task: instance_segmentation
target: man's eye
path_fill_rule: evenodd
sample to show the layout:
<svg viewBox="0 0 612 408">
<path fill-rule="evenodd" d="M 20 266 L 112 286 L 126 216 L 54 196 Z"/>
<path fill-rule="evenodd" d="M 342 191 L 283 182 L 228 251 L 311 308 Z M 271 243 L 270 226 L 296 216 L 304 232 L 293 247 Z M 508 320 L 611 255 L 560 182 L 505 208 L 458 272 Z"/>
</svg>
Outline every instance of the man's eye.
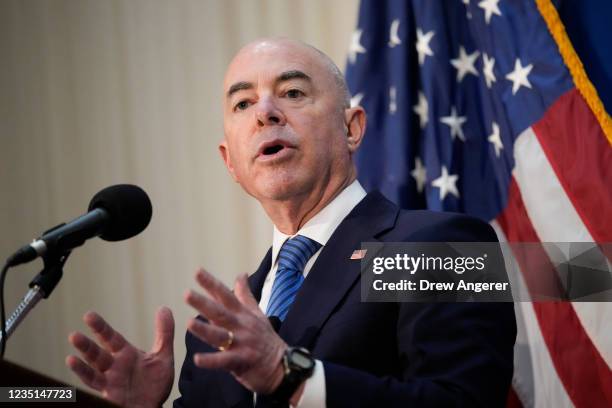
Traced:
<svg viewBox="0 0 612 408">
<path fill-rule="evenodd" d="M 305 94 L 301 91 L 296 89 L 292 89 L 288 91 L 287 90 L 286 96 L 289 98 L 298 98 L 304 95 Z"/>
<path fill-rule="evenodd" d="M 235 105 L 234 110 L 244 110 L 249 107 L 249 105 L 248 101 L 240 101 Z"/>
</svg>

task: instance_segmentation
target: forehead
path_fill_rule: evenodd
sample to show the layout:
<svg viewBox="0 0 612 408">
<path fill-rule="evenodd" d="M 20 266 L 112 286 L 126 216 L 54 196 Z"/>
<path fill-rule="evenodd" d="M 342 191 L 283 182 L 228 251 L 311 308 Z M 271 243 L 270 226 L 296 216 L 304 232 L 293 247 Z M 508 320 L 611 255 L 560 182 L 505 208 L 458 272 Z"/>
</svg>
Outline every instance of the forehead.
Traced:
<svg viewBox="0 0 612 408">
<path fill-rule="evenodd" d="M 224 83 L 224 92 L 228 90 L 232 85 L 238 82 L 249 82 L 255 84 L 262 81 L 275 79 L 283 73 L 289 71 L 302 71 L 314 80 L 323 81 L 329 80 L 331 75 L 325 67 L 322 57 L 313 49 L 302 44 L 291 42 L 264 42 L 249 45 L 239 51 L 230 64 L 226 73 Z"/>
</svg>

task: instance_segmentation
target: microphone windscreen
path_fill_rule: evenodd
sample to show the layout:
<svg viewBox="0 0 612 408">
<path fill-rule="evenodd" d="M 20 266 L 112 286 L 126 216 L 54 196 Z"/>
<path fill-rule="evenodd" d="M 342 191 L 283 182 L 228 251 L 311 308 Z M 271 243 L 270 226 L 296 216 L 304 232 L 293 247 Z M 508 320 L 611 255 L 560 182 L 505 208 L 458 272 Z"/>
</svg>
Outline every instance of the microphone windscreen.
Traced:
<svg viewBox="0 0 612 408">
<path fill-rule="evenodd" d="M 118 241 L 130 238 L 142 232 L 148 225 L 151 219 L 152 213 L 152 204 L 147 194 L 138 186 L 127 184 L 120 184 L 107 187 L 96 194 L 92 199 L 89 205 L 88 211 L 100 208 L 108 212 L 110 216 L 110 221 L 99 237 L 108 241 Z"/>
</svg>

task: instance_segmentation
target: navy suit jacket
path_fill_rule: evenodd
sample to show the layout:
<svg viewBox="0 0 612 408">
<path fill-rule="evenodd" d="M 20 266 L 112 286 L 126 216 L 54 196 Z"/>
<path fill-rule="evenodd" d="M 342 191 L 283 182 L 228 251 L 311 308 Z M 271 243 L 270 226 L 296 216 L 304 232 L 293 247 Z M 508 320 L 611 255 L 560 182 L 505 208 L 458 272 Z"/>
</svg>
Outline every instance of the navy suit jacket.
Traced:
<svg viewBox="0 0 612 408">
<path fill-rule="evenodd" d="M 280 336 L 290 345 L 307 347 L 324 364 L 327 407 L 505 407 L 513 369 L 513 347 L 516 335 L 513 303 L 361 303 L 360 261 L 349 259 L 354 250 L 361 248 L 361 242 L 420 242 L 497 241 L 495 233 L 488 224 L 474 218 L 458 214 L 426 211 L 403 211 L 376 192 L 367 195 L 337 228 L 313 265 L 279 331 Z M 179 379 L 180 398 L 174 401 L 174 407 L 253 407 L 253 395 L 226 372 L 200 369 L 193 365 L 193 353 L 215 351 L 188 332 L 186 336 L 187 353 Z M 259 300 L 265 278 L 271 266 L 271 249 L 249 281 L 253 294 Z M 265 405 L 265 398 L 258 397 L 258 405 Z"/>
</svg>

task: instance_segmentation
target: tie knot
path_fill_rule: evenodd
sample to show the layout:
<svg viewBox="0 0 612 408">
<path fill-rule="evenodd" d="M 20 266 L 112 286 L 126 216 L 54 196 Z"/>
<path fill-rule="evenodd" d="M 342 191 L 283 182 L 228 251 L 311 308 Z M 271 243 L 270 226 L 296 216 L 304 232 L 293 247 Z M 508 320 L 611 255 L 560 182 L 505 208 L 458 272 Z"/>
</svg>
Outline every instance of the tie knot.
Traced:
<svg viewBox="0 0 612 408">
<path fill-rule="evenodd" d="M 295 270 L 301 273 L 304 269 L 305 265 L 312 256 L 322 245 L 306 236 L 298 235 L 284 242 L 280 250 L 278 260 L 279 264 L 279 268 L 283 268 Z"/>
</svg>

